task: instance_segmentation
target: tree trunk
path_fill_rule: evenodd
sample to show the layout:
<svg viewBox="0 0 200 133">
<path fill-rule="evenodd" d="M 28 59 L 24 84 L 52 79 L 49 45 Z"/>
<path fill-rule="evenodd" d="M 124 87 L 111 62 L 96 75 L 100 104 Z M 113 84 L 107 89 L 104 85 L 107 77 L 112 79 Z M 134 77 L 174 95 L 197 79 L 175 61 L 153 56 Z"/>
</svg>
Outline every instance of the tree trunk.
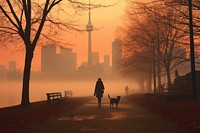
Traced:
<svg viewBox="0 0 200 133">
<path fill-rule="evenodd" d="M 33 52 L 30 47 L 27 47 L 26 50 L 25 62 L 23 75 L 23 79 L 22 94 L 21 104 L 22 106 L 26 106 L 30 105 L 29 96 L 29 86 L 30 76 L 31 64 L 33 56 Z"/>
<path fill-rule="evenodd" d="M 168 87 L 168 91 L 171 92 L 172 86 L 171 79 L 170 70 L 168 69 L 166 69 L 167 79 Z"/>
<path fill-rule="evenodd" d="M 152 72 L 150 70 L 148 76 L 149 76 L 147 80 L 147 92 L 152 92 Z"/>
<path fill-rule="evenodd" d="M 158 61 L 157 66 L 157 74 L 158 86 L 162 85 L 161 80 L 161 72 L 160 59 L 158 57 L 158 59 L 157 63 Z"/>
</svg>

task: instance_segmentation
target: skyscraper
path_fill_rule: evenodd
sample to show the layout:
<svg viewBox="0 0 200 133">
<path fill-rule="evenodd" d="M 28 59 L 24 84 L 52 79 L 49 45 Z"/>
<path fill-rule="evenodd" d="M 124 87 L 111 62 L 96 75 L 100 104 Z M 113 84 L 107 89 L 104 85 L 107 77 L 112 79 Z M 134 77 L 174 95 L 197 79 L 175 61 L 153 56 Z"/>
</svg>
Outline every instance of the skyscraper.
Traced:
<svg viewBox="0 0 200 133">
<path fill-rule="evenodd" d="M 121 64 L 122 58 L 122 47 L 121 40 L 117 39 L 115 39 L 112 44 L 112 66 L 113 70 L 116 70 L 119 66 Z"/>
<path fill-rule="evenodd" d="M 92 52 L 92 65 L 96 65 L 100 63 L 99 60 L 99 53 L 97 52 Z"/>
<path fill-rule="evenodd" d="M 43 46 L 41 50 L 41 72 L 44 73 L 48 74 L 51 73 L 55 73 L 57 69 L 57 64 L 56 60 L 57 62 L 56 55 L 56 46 L 52 44 L 48 44 L 44 46 Z"/>
<path fill-rule="evenodd" d="M 73 52 L 71 48 L 60 48 L 60 56 L 61 60 L 60 64 L 61 63 L 60 67 L 62 74 L 71 74 L 75 73 L 75 72 L 77 69 L 77 54 Z"/>
<path fill-rule="evenodd" d="M 88 67 L 92 66 L 92 46 L 91 37 L 91 33 L 93 30 L 93 26 L 91 22 L 91 9 L 90 5 L 91 7 L 90 0 L 89 1 L 89 20 L 87 26 L 86 24 L 86 29 L 88 32 Z"/>
<path fill-rule="evenodd" d="M 8 71 L 7 76 L 8 79 L 15 79 L 22 78 L 22 76 L 20 72 L 16 69 L 16 61 L 9 61 Z"/>
<path fill-rule="evenodd" d="M 41 71 L 43 74 L 58 75 L 63 75 L 72 74 L 76 72 L 77 68 L 77 54 L 72 51 L 72 49 L 68 48 L 61 47 L 61 48 L 56 50 L 56 46 L 52 44 L 48 44 L 42 47 L 41 58 Z M 60 50 L 60 52 L 58 51 L 57 53 L 57 50 Z"/>
</svg>

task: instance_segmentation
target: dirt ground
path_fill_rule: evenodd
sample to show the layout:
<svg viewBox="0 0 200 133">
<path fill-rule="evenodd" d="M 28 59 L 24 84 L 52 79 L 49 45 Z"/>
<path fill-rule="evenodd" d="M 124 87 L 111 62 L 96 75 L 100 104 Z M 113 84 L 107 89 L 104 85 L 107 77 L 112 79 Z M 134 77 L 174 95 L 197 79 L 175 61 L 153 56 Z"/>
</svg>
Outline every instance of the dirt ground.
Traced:
<svg viewBox="0 0 200 133">
<path fill-rule="evenodd" d="M 131 133 L 182 133 L 182 131 L 176 128 L 174 124 L 167 121 L 163 120 L 157 115 L 151 113 L 143 108 L 140 107 L 134 103 L 129 101 L 122 97 L 121 102 L 120 100 L 119 108 L 110 108 L 109 103 L 109 99 L 105 96 L 102 101 L 102 106 L 100 109 L 97 104 L 97 99 L 94 99 L 83 105 L 65 113 L 57 119 L 51 120 L 42 124 L 27 129 L 22 132 L 25 133 L 95 133 L 124 133 L 122 132 Z"/>
<path fill-rule="evenodd" d="M 57 118 L 63 114 L 69 111 L 86 103 L 92 99 L 91 97 L 76 97 L 72 98 L 68 98 L 65 103 L 49 104 L 51 105 L 46 104 L 46 101 L 37 102 L 30 104 L 32 105 L 27 107 L 15 106 L 3 108 L 0 109 L 0 133 L 20 133 L 27 128 L 34 127 L 34 126 Z"/>
<path fill-rule="evenodd" d="M 192 99 L 190 98 L 184 99 L 170 100 L 163 100 L 159 98 L 156 96 L 145 96 L 145 94 L 133 94 L 126 97 L 132 102 L 135 103 L 140 106 L 146 109 L 151 111 L 154 115 L 155 114 L 159 115 L 162 119 L 175 123 L 175 124 L 178 128 L 182 129 L 184 133 L 200 133 L 200 99 L 195 100 L 197 101 L 192 101 Z"/>
<path fill-rule="evenodd" d="M 190 99 L 186 99 L 169 101 L 161 100 L 155 96 L 150 97 L 143 94 L 134 94 L 124 97 L 123 95 L 120 104 L 120 109 L 110 109 L 108 99 L 104 98 L 103 103 L 103 107 L 99 109 L 97 105 L 97 100 L 93 97 L 83 97 L 71 98 L 67 99 L 65 103 L 55 104 L 51 105 L 47 105 L 45 101 L 33 103 L 28 107 L 14 106 L 0 109 L 0 133 L 5 133 L 38 132 L 46 130 L 46 125 L 50 131 L 54 131 L 51 127 L 57 130 L 60 128 L 60 132 L 64 132 L 65 130 L 69 130 L 77 132 L 109 132 L 109 133 L 121 131 L 144 133 L 159 132 L 160 130 L 165 131 L 167 126 L 167 132 L 169 129 L 173 130 L 169 133 L 175 132 L 174 133 L 178 132 L 189 133 L 200 133 L 200 100 L 194 101 Z M 96 124 L 101 126 L 93 128 Z"/>
</svg>

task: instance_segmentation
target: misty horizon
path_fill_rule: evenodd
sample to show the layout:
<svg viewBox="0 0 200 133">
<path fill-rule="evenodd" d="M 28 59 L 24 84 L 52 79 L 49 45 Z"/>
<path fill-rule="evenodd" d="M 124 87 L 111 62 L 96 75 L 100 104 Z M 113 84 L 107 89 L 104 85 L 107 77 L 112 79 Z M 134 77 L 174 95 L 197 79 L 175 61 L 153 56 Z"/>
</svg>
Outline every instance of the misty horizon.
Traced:
<svg viewBox="0 0 200 133">
<path fill-rule="evenodd" d="M 68 90 L 72 90 L 73 92 L 73 97 L 89 96 L 93 96 L 95 85 L 97 78 L 92 79 L 94 80 L 74 80 L 61 80 L 63 81 L 57 80 L 31 80 L 30 85 L 30 101 L 33 102 L 39 101 L 43 101 L 47 100 L 46 93 L 51 92 L 61 92 L 63 97 L 64 95 L 64 91 Z M 6 80 L 8 81 L 0 81 L 1 86 L 0 87 L 0 98 L 1 102 L 0 104 L 0 108 L 9 106 L 18 105 L 20 104 L 21 96 L 22 85 L 21 81 L 11 80 L 12 81 Z M 104 96 L 106 100 L 107 98 L 107 94 L 109 94 L 112 96 L 123 95 L 121 96 L 125 95 L 125 91 L 124 89 L 127 84 L 131 88 L 129 89 L 134 89 L 135 92 L 137 87 L 136 83 L 131 83 L 128 81 L 121 79 L 115 80 L 102 78 L 102 80 L 105 86 L 105 92 Z"/>
</svg>

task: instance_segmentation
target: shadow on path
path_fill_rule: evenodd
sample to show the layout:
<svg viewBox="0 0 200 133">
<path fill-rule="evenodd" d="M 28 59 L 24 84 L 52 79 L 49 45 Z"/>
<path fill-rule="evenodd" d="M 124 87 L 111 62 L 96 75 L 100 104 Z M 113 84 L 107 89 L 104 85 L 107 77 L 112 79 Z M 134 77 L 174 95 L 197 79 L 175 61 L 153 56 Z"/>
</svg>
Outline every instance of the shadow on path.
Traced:
<svg viewBox="0 0 200 133">
<path fill-rule="evenodd" d="M 50 121 L 41 125 L 39 125 L 33 128 L 25 130 L 24 133 L 83 133 L 81 132 L 90 133 L 94 132 L 97 133 L 182 133 L 177 129 L 176 129 L 174 125 L 166 121 L 161 120 L 158 116 L 150 114 L 149 112 L 123 99 L 121 100 L 119 105 L 119 109 L 110 109 L 109 105 L 109 101 L 105 100 L 104 101 L 104 97 L 102 106 L 100 109 L 97 105 L 97 100 L 95 99 L 86 104 L 68 112 L 64 115 L 56 120 Z"/>
</svg>

